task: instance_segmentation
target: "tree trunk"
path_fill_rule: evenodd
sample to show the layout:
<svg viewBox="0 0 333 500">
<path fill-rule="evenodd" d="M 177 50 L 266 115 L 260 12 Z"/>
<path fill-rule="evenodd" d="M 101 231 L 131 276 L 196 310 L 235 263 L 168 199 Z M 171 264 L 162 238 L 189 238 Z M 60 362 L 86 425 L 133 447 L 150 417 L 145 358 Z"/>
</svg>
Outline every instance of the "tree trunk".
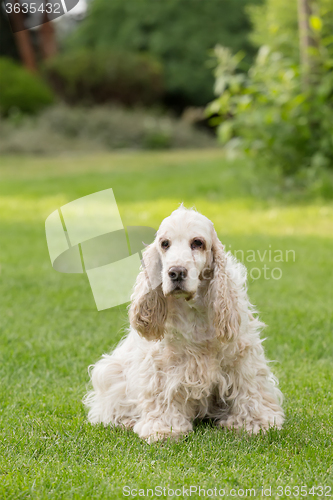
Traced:
<svg viewBox="0 0 333 500">
<path fill-rule="evenodd" d="M 300 54 L 300 60 L 304 86 L 308 88 L 312 68 L 310 50 L 309 52 L 310 47 L 315 47 L 315 42 L 311 34 L 310 26 L 309 21 L 311 13 L 311 0 L 298 0 L 298 18 L 299 32 Z"/>
<path fill-rule="evenodd" d="M 25 29 L 24 22 L 24 14 L 20 11 L 17 13 L 12 12 L 9 16 L 11 24 L 13 28 L 14 34 L 15 39 L 22 62 L 25 67 L 32 72 L 36 72 L 37 70 L 36 58 L 30 35 L 29 30 Z"/>
<path fill-rule="evenodd" d="M 43 59 L 47 59 L 57 54 L 57 46 L 54 26 L 53 23 L 48 21 L 48 17 L 46 13 L 44 15 L 43 24 L 41 24 L 38 30 L 39 41 L 39 45 L 41 53 Z"/>
</svg>

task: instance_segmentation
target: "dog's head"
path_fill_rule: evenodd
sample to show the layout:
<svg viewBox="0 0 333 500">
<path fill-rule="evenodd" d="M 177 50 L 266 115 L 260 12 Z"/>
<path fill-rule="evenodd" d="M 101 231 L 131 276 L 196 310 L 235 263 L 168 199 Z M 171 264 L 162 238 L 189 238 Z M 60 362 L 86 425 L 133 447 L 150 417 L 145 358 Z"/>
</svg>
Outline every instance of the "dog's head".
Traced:
<svg viewBox="0 0 333 500">
<path fill-rule="evenodd" d="M 154 242 L 145 249 L 143 257 L 143 268 L 138 277 L 132 299 L 130 310 L 130 323 L 141 334 L 148 339 L 155 339 L 162 338 L 164 333 L 164 325 L 167 315 L 167 297 L 176 300 L 189 300 L 195 298 L 200 292 L 205 294 L 204 301 L 207 307 L 210 322 L 216 327 L 217 336 L 230 338 L 238 320 L 233 312 L 235 310 L 236 298 L 231 291 L 230 282 L 225 270 L 225 257 L 224 248 L 218 239 L 212 222 L 204 216 L 193 210 L 188 210 L 182 206 L 162 221 Z"/>
<path fill-rule="evenodd" d="M 201 280 L 205 278 L 205 273 L 208 278 L 212 263 L 212 250 L 213 224 L 207 218 L 193 210 L 187 210 L 181 207 L 163 221 L 157 233 L 156 239 L 154 244 L 159 257 L 161 272 L 162 291 L 165 296 L 172 296 L 176 298 L 182 298 L 189 299 L 195 296 Z"/>
</svg>

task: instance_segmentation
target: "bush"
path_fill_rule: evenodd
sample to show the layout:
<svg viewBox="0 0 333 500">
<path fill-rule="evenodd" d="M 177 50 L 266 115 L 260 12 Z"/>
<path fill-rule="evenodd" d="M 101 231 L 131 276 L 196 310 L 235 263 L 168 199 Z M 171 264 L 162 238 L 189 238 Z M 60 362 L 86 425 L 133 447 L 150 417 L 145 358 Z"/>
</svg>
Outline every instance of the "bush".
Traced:
<svg viewBox="0 0 333 500">
<path fill-rule="evenodd" d="M 250 35 L 251 40 L 257 47 L 268 45 L 272 51 L 281 52 L 284 56 L 291 57 L 293 61 L 298 63 L 300 53 L 299 49 L 298 12 L 298 8 L 297 1 L 292 2 L 289 0 L 265 0 L 264 3 L 257 5 L 249 5 L 247 9 L 253 26 L 253 30 Z M 321 35 L 323 38 L 330 37 L 333 32 L 333 23 L 332 0 L 316 0 L 311 2 L 312 20 L 314 16 L 321 19 Z"/>
<path fill-rule="evenodd" d="M 325 23 L 319 18 L 312 18 L 313 29 L 318 31 L 313 35 L 317 41 L 310 54 L 312 63 L 307 86 L 302 78 L 299 62 L 264 45 L 260 50 L 254 65 L 246 74 L 237 71 L 241 55 L 233 56 L 227 48 L 217 47 L 215 53 L 217 61 L 215 90 L 219 97 L 209 105 L 208 113 L 217 115 L 212 122 L 218 125 L 219 138 L 224 145 L 240 148 L 257 162 L 261 161 L 272 167 L 276 166 L 287 176 L 296 176 L 303 181 L 310 180 L 316 170 L 333 169 L 333 137 L 332 133 L 333 113 L 333 37 L 323 36 Z"/>
<path fill-rule="evenodd" d="M 96 49 L 101 47 L 115 50 L 122 49 L 137 52 L 148 52 L 163 63 L 167 96 L 166 102 L 183 107 L 191 104 L 204 105 L 213 98 L 213 79 L 211 70 L 206 63 L 209 51 L 218 43 L 229 46 L 234 50 L 243 50 L 254 56 L 254 50 L 248 40 L 250 24 L 243 7 L 251 3 L 257 3 L 261 0 L 116 0 L 95 0 L 89 3 L 89 13 L 68 42 L 69 46 L 78 48 L 85 47 Z"/>
<path fill-rule="evenodd" d="M 42 108 L 52 103 L 54 99 L 52 92 L 44 82 L 36 75 L 31 73 L 21 66 L 10 59 L 6 58 L 0 58 L 0 111 L 3 115 L 7 115 L 12 110 L 18 110 L 23 113 L 35 113 Z"/>
<path fill-rule="evenodd" d="M 68 103 L 100 104 L 107 102 L 117 102 L 126 105 L 149 105 L 159 101 L 163 92 L 162 74 L 161 67 L 153 58 L 144 54 L 135 54 L 122 51 L 113 52 L 104 50 L 83 50 L 62 54 L 46 62 L 45 67 L 46 74 L 54 88 Z"/>
<path fill-rule="evenodd" d="M 45 154 L 61 154 L 66 151 L 88 152 L 121 149 L 151 149 L 216 147 L 215 137 L 205 131 L 197 129 L 184 121 L 167 116 L 161 116 L 139 109 L 131 110 L 113 106 L 101 106 L 90 108 L 79 107 L 73 108 L 62 105 L 49 108 L 34 117 L 27 117 L 17 121 L 12 118 L 0 120 L 0 153 Z"/>
</svg>

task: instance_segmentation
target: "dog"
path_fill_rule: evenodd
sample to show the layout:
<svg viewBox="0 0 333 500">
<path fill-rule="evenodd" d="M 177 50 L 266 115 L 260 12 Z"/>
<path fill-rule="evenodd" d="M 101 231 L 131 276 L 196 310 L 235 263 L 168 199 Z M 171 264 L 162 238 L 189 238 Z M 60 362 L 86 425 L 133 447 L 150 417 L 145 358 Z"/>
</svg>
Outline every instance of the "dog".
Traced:
<svg viewBox="0 0 333 500">
<path fill-rule="evenodd" d="M 153 243 L 144 250 L 141 270 L 137 278 L 129 308 L 130 329 L 127 335 L 110 355 L 106 354 L 90 369 L 92 388 L 83 401 L 89 409 L 88 420 L 93 424 L 121 426 L 132 430 L 149 443 L 170 437 L 176 439 L 192 431 L 194 419 L 210 418 L 222 428 L 248 431 L 255 434 L 273 427 L 280 429 L 284 420 L 284 413 L 281 407 L 282 394 L 265 358 L 260 332 L 264 326 L 247 296 L 245 267 L 232 256 L 219 241 L 212 222 L 196 211 L 181 206 L 162 222 Z"/>
</svg>

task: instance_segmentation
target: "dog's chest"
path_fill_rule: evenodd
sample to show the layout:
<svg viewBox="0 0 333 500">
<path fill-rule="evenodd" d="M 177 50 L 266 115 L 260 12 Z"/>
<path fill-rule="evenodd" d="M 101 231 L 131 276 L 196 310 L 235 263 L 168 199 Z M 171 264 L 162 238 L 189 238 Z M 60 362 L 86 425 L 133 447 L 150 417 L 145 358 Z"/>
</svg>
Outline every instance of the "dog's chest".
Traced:
<svg viewBox="0 0 333 500">
<path fill-rule="evenodd" d="M 220 380 L 221 375 L 220 344 L 215 335 L 215 331 L 209 325 L 206 311 L 190 307 L 185 302 L 171 305 L 166 323 L 166 332 L 164 342 L 165 351 L 164 358 L 167 362 L 165 368 L 168 373 L 169 382 L 187 398 L 192 398 L 198 400 L 204 397 L 209 397 Z"/>
<path fill-rule="evenodd" d="M 186 399 L 190 398 L 199 400 L 205 397 L 209 397 L 220 380 L 221 374 L 221 367 L 220 362 L 214 341 L 207 341 L 199 345 L 191 344 L 174 343 L 167 348 L 167 355 L 168 361 L 166 369 L 167 373 L 168 382 L 176 388 L 179 393 L 183 394 Z"/>
<path fill-rule="evenodd" d="M 171 303 L 169 306 L 169 311 L 165 326 L 169 337 L 174 339 L 179 342 L 192 343 L 199 343 L 215 338 L 215 331 L 209 324 L 207 315 L 207 311 L 201 308 L 199 309 L 192 307 L 184 301 L 177 303 Z"/>
</svg>

